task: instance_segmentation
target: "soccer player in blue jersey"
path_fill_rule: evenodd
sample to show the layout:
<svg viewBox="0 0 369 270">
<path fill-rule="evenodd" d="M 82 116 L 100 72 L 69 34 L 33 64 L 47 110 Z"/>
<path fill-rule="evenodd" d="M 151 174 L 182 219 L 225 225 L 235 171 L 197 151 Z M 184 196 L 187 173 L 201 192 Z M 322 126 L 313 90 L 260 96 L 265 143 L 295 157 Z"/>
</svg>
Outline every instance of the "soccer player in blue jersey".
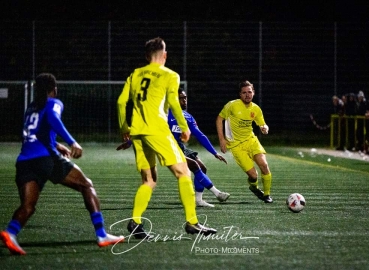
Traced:
<svg viewBox="0 0 369 270">
<path fill-rule="evenodd" d="M 188 148 L 181 139 L 181 130 L 178 125 L 177 121 L 173 115 L 171 110 L 169 110 L 168 117 L 168 123 L 172 132 L 180 147 L 185 154 L 187 163 L 189 168 L 194 175 L 194 181 L 195 191 L 196 205 L 200 207 L 214 207 L 214 205 L 210 204 L 203 200 L 203 192 L 205 187 L 212 192 L 220 202 L 225 202 L 229 198 L 230 194 L 228 193 L 219 191 L 214 185 L 207 175 L 207 169 L 205 165 L 198 156 L 198 153 Z M 193 116 L 187 112 L 187 95 L 183 89 L 179 88 L 178 95 L 183 114 L 186 120 L 192 135 L 195 136 L 199 143 L 219 160 L 227 163 L 225 158 L 217 152 L 207 137 L 199 128 Z"/>
<path fill-rule="evenodd" d="M 237 163 L 248 176 L 249 189 L 261 200 L 267 203 L 272 203 L 273 201 L 270 195 L 271 188 L 272 176 L 266 158 L 266 152 L 253 131 L 252 123 L 255 122 L 260 128 L 262 134 L 268 134 L 269 128 L 265 122 L 261 108 L 256 104 L 252 102 L 255 92 L 253 85 L 248 81 L 244 81 L 239 84 L 239 94 L 240 98 L 235 100 L 229 101 L 223 108 L 216 120 L 216 126 L 222 153 L 225 153 L 229 149 Z M 264 192 L 258 188 L 258 173 L 254 165 L 254 161 L 261 170 L 261 179 L 263 184 Z"/>
<path fill-rule="evenodd" d="M 6 229 L 0 233 L 0 238 L 12 254 L 19 255 L 25 255 L 26 253 L 19 245 L 17 241 L 17 235 L 25 225 L 36 209 L 36 205 L 45 183 L 49 180 L 54 184 L 60 184 L 73 189 L 81 193 L 83 198 L 86 209 L 89 211 L 92 223 L 95 229 L 98 247 L 108 246 L 125 240 L 123 236 L 116 236 L 106 233 L 104 226 L 104 220 L 100 208 L 100 204 L 91 180 L 86 177 L 79 167 L 68 159 L 69 157 L 78 158 L 82 156 L 82 148 L 66 129 L 61 119 L 61 115 L 63 110 L 63 104 L 60 100 L 55 98 L 57 94 L 56 79 L 52 74 L 47 73 L 43 73 L 36 77 L 35 101 L 30 104 L 26 110 L 23 131 L 23 141 L 21 151 L 16 161 L 16 183 L 20 198 L 21 204 L 15 211 Z M 70 149 L 62 144 L 55 141 L 58 134 L 70 147 Z"/>
</svg>

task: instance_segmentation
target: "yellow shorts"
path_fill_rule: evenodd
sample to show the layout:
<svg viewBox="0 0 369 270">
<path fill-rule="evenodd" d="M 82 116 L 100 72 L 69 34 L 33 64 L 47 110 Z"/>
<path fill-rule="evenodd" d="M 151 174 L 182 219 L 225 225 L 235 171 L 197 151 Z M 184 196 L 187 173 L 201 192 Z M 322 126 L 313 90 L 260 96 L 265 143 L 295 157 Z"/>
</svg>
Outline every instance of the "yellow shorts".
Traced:
<svg viewBox="0 0 369 270">
<path fill-rule="evenodd" d="M 251 138 L 230 149 L 237 164 L 241 167 L 244 172 L 248 171 L 254 167 L 254 162 L 253 157 L 257 154 L 263 153 L 265 154 L 266 152 L 256 136 L 254 134 Z"/>
<path fill-rule="evenodd" d="M 186 162 L 186 158 L 172 134 L 171 133 L 166 136 L 160 135 L 136 135 L 131 137 L 133 144 L 135 153 L 137 170 L 140 171 L 143 169 L 148 169 L 153 168 L 156 164 L 156 156 L 162 166 L 168 166 L 179 163 Z"/>
</svg>

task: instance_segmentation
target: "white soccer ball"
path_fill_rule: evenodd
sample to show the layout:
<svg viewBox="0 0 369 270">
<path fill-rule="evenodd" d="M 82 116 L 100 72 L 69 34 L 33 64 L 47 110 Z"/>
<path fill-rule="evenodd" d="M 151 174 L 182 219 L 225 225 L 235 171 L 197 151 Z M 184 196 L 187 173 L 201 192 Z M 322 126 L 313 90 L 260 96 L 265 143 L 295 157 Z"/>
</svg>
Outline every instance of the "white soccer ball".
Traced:
<svg viewBox="0 0 369 270">
<path fill-rule="evenodd" d="M 290 194 L 287 199 L 286 202 L 288 209 L 295 213 L 301 212 L 304 208 L 306 204 L 305 198 L 300 194 L 298 193 L 292 193 L 294 194 Z"/>
</svg>

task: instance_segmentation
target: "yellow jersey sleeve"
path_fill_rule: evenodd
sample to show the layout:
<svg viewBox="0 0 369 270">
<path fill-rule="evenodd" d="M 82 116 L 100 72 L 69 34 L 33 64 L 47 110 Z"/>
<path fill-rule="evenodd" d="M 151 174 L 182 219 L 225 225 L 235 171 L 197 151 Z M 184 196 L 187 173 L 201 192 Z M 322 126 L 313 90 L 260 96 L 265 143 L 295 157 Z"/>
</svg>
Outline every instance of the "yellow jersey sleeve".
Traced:
<svg viewBox="0 0 369 270">
<path fill-rule="evenodd" d="M 127 79 L 122 91 L 118 99 L 117 104 L 118 115 L 119 127 L 121 133 L 126 133 L 130 131 L 130 129 L 127 122 L 126 115 L 126 105 L 130 98 L 130 89 L 132 73 Z"/>
</svg>

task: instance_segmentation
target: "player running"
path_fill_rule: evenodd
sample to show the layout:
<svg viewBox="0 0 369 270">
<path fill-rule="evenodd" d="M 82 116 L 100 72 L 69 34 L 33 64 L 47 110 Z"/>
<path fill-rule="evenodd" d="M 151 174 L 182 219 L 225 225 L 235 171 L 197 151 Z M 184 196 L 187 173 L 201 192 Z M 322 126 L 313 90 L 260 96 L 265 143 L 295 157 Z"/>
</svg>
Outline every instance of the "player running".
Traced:
<svg viewBox="0 0 369 270">
<path fill-rule="evenodd" d="M 263 134 L 268 134 L 269 128 L 266 124 L 261 110 L 259 106 L 252 102 L 255 92 L 253 85 L 248 81 L 244 81 L 239 84 L 239 91 L 240 99 L 229 101 L 223 108 L 216 120 L 216 126 L 222 153 L 226 153 L 227 149 L 230 149 L 237 163 L 248 176 L 249 189 L 261 200 L 267 203 L 272 203 L 273 201 L 270 195 L 272 176 L 265 156 L 266 152 L 253 132 L 252 122 L 256 122 Z M 258 188 L 258 173 L 254 166 L 254 161 L 260 169 L 264 192 Z M 224 121 L 225 126 L 222 125 Z M 223 130 L 225 128 L 225 135 Z"/>
<path fill-rule="evenodd" d="M 94 227 L 98 246 L 102 247 L 124 241 L 124 237 L 111 235 L 105 232 L 103 215 L 100 211 L 100 204 L 91 180 L 86 177 L 79 167 L 68 159 L 70 157 L 79 159 L 82 155 L 82 148 L 70 134 L 65 127 L 61 119 L 61 115 L 63 110 L 63 104 L 60 100 L 55 98 L 57 94 L 56 79 L 52 74 L 44 73 L 37 76 L 36 81 L 35 101 L 30 104 L 26 111 L 23 132 L 23 141 L 21 151 L 16 162 L 16 181 L 21 203 L 14 213 L 6 229 L 0 233 L 0 238 L 13 255 L 25 255 L 26 253 L 19 245 L 17 241 L 17 236 L 26 223 L 36 210 L 36 205 L 42 190 L 47 180 L 49 180 L 54 184 L 60 184 L 73 189 L 81 193 L 83 197 L 86 209 L 89 211 L 92 223 Z M 55 141 L 58 134 L 71 148 L 70 150 L 65 146 Z"/>
</svg>

